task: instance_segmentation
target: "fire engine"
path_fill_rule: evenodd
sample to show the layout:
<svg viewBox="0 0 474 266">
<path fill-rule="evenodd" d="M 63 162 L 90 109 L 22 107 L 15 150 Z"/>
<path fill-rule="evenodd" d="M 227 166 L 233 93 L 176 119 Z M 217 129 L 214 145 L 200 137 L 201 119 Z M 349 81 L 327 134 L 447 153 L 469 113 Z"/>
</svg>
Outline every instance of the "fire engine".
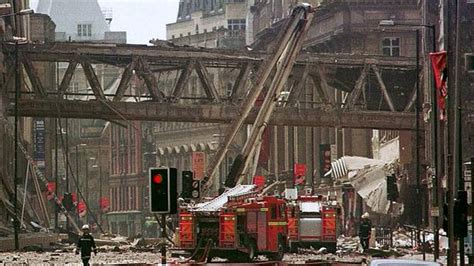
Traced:
<svg viewBox="0 0 474 266">
<path fill-rule="evenodd" d="M 288 227 L 288 246 L 291 252 L 296 252 L 298 247 L 306 247 L 311 246 L 316 248 L 323 247 L 327 248 L 328 251 L 332 252 L 336 252 L 337 237 L 336 233 L 337 217 L 337 206 L 334 201 L 331 201 L 321 196 L 299 196 L 296 200 L 289 202 L 287 207 Z"/>
<path fill-rule="evenodd" d="M 253 261 L 257 255 L 265 255 L 271 260 L 280 261 L 287 250 L 297 251 L 297 247 L 304 246 L 325 247 L 333 253 L 336 249 L 336 217 L 337 207 L 321 196 L 300 196 L 295 200 L 291 201 L 274 196 L 262 196 L 257 193 L 254 185 L 239 185 L 212 200 L 193 207 L 182 209 L 179 216 L 179 248 L 193 252 L 191 258 L 198 261 L 215 257 L 227 258 L 233 261 Z"/>
<path fill-rule="evenodd" d="M 224 139 L 209 166 L 206 176 L 202 182 L 202 195 L 209 195 L 212 180 L 219 180 L 214 176 L 237 133 L 241 129 L 260 95 L 265 94 L 264 99 L 241 151 L 234 161 L 224 184 L 229 189 L 219 196 L 209 201 L 181 207 L 179 218 L 179 248 L 195 252 L 190 258 L 199 261 L 216 256 L 223 257 L 244 256 L 246 260 L 253 260 L 259 254 L 264 254 L 272 260 L 281 260 L 287 248 L 311 241 L 325 241 L 335 248 L 335 216 L 331 209 L 321 204 L 317 212 L 308 207 L 311 200 L 302 198 L 291 205 L 287 200 L 274 196 L 264 196 L 265 192 L 258 195 L 254 185 L 241 185 L 244 179 L 255 175 L 257 161 L 262 141 L 262 135 L 278 102 L 278 95 L 289 93 L 283 91 L 313 17 L 314 9 L 309 5 L 300 3 L 293 10 L 281 32 L 272 53 L 260 65 L 256 75 L 255 85 L 248 92 L 242 104 L 239 117 L 232 122 Z"/>
<path fill-rule="evenodd" d="M 215 256 L 229 259 L 233 261 L 238 260 L 253 261 L 258 254 L 264 254 L 272 260 L 282 260 L 287 246 L 288 234 L 286 200 L 272 196 L 258 196 L 254 191 L 255 185 L 239 185 L 223 194 L 215 199 L 190 209 L 183 209 L 179 216 L 179 245 L 181 249 L 195 251 L 191 258 L 200 261 L 206 258 L 211 259 Z"/>
</svg>

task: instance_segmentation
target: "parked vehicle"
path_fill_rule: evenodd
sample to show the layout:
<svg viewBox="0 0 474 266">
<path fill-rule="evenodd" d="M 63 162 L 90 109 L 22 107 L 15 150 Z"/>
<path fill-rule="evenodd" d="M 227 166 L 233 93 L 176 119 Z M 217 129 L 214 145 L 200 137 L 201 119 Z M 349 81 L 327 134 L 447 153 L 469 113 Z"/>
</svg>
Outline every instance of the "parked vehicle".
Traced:
<svg viewBox="0 0 474 266">
<path fill-rule="evenodd" d="M 321 196 L 300 196 L 296 199 L 288 204 L 288 223 L 289 247 L 291 252 L 296 252 L 298 247 L 306 247 L 311 246 L 315 248 L 325 247 L 330 252 L 336 252 L 337 237 L 336 233 L 337 223 L 337 208 L 332 202 L 325 199 Z"/>
</svg>

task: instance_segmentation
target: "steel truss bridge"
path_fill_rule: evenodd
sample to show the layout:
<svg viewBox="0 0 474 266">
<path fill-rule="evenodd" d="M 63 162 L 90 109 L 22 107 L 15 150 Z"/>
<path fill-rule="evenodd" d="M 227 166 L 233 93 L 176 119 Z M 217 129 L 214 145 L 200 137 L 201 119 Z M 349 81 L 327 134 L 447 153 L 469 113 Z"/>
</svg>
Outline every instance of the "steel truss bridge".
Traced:
<svg viewBox="0 0 474 266">
<path fill-rule="evenodd" d="M 256 68 L 265 61 L 266 54 L 261 52 L 184 47 L 82 43 L 68 43 L 26 44 L 2 43 L 6 72 L 3 81 L 3 94 L 8 95 L 7 100 L 14 103 L 16 59 L 26 75 L 19 80 L 23 83 L 18 108 L 19 116 L 38 117 L 91 118 L 110 120 L 133 120 L 228 123 L 238 116 L 240 103 L 255 78 Z M 415 115 L 412 111 L 415 100 L 415 58 L 387 57 L 363 55 L 333 54 L 317 54 L 301 52 L 287 85 L 289 93 L 284 103 L 274 111 L 270 125 L 410 130 L 415 130 Z M 112 91 L 102 88 L 95 67 L 96 63 L 120 68 L 116 89 Z M 87 98 L 80 99 L 68 90 L 72 79 L 80 65 L 92 91 Z M 41 74 L 45 64 L 68 64 L 64 74 L 53 87 L 45 87 L 45 77 Z M 217 71 L 231 71 L 236 74 L 225 76 L 232 85 L 229 95 L 222 96 L 222 91 L 227 91 L 213 81 L 212 74 Z M 200 83 L 203 97 L 192 98 L 185 95 L 191 75 L 196 75 Z M 131 79 L 135 76 L 143 80 L 146 90 L 140 91 L 139 97 L 130 90 Z M 162 82 L 165 73 L 176 73 L 173 82 Z M 256 106 L 246 122 L 252 124 L 259 110 Z M 304 95 L 309 88 L 315 92 L 310 102 Z M 9 105 L 6 112 L 14 116 L 14 105 Z M 387 86 L 396 78 L 403 85 Z"/>
</svg>

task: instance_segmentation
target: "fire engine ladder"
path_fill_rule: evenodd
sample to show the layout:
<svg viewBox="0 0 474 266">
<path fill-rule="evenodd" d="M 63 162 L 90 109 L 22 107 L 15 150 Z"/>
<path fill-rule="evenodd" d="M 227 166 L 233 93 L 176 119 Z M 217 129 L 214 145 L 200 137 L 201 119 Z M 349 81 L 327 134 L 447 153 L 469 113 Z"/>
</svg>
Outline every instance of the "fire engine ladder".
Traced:
<svg viewBox="0 0 474 266">
<path fill-rule="evenodd" d="M 247 140 L 241 153 L 235 159 L 230 172 L 225 183 L 225 187 L 232 187 L 236 185 L 247 170 L 250 161 L 255 151 L 256 146 L 260 147 L 261 136 L 268 123 L 271 114 L 276 104 L 276 101 L 289 75 L 294 64 L 295 59 L 301 48 L 303 38 L 308 29 L 312 19 L 310 15 L 314 10 L 308 4 L 301 4 L 294 9 L 284 29 L 280 34 L 273 54 L 263 62 L 261 64 L 257 73 L 257 79 L 255 87 L 249 90 L 248 96 L 244 101 L 241 108 L 239 118 L 233 121 L 229 128 L 225 138 L 209 166 L 206 177 L 203 183 L 203 194 L 206 195 L 212 182 L 213 177 L 228 150 L 232 142 L 243 125 L 258 97 L 261 93 L 271 73 L 274 72 L 274 75 L 262 106 L 252 127 L 250 135 Z"/>
</svg>

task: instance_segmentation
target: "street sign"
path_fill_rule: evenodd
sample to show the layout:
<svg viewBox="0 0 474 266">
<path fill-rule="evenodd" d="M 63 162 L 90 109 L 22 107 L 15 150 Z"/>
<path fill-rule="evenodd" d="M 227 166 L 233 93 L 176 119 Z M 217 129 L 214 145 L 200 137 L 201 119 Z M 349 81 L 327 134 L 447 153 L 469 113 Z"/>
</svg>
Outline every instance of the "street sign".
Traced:
<svg viewBox="0 0 474 266">
<path fill-rule="evenodd" d="M 205 153 L 203 152 L 193 152 L 192 155 L 192 170 L 194 174 L 194 179 L 197 180 L 201 180 L 204 178 L 205 172 Z"/>
<path fill-rule="evenodd" d="M 439 208 L 437 207 L 432 207 L 431 212 L 431 216 L 434 217 L 439 217 Z"/>
</svg>

